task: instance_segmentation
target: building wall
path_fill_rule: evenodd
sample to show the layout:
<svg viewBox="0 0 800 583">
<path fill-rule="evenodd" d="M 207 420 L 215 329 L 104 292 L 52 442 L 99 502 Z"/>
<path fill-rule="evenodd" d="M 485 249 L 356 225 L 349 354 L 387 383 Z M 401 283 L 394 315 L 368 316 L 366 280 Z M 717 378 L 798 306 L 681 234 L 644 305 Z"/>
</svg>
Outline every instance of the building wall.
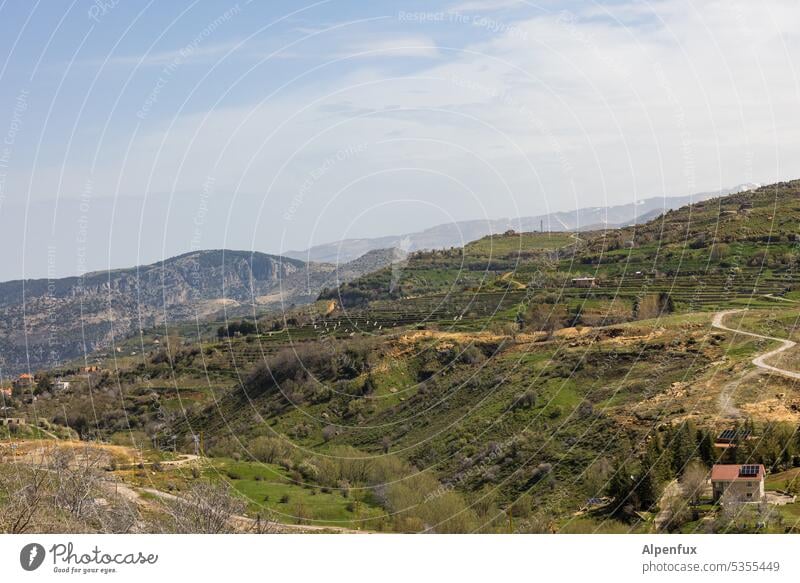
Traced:
<svg viewBox="0 0 800 583">
<path fill-rule="evenodd" d="M 765 493 L 764 488 L 764 479 L 760 480 L 745 480 L 723 481 L 715 481 L 712 483 L 714 500 L 719 501 L 726 491 L 730 490 L 740 501 L 746 502 L 750 501 L 754 502 L 761 501 L 764 497 Z"/>
</svg>

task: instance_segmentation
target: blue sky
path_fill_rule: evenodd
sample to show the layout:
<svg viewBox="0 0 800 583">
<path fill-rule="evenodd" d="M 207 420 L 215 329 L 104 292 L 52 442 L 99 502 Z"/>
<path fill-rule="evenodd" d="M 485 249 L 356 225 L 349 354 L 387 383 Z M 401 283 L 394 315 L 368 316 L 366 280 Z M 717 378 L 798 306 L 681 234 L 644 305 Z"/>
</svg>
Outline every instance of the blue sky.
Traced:
<svg viewBox="0 0 800 583">
<path fill-rule="evenodd" d="M 455 0 L 451 2 L 150 2 L 77 0 L 73 2 L 1 2 L 0 11 L 0 245 L 21 251 L 0 265 L 0 279 L 57 275 L 150 262 L 196 248 L 238 248 L 277 253 L 343 238 L 397 234 L 455 220 L 508 217 L 719 189 L 743 182 L 767 182 L 800 176 L 800 157 L 797 8 L 795 2 L 616 2 L 610 3 Z"/>
</svg>

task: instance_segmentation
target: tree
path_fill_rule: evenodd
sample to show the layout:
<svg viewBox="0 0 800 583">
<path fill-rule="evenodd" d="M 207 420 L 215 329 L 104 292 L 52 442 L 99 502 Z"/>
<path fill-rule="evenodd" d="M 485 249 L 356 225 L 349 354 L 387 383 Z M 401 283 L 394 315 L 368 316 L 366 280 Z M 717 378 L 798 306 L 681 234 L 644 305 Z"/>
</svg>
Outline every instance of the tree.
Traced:
<svg viewBox="0 0 800 583">
<path fill-rule="evenodd" d="M 37 380 L 36 385 L 35 394 L 40 394 L 44 392 L 48 392 L 52 391 L 53 387 L 53 382 L 51 376 L 45 373 L 43 374 L 37 375 Z"/>
<path fill-rule="evenodd" d="M 322 434 L 323 440 L 326 442 L 330 441 L 336 434 L 336 428 L 332 425 L 328 425 L 322 429 Z"/>
<path fill-rule="evenodd" d="M 533 304 L 528 307 L 523 317 L 523 321 L 526 327 L 531 330 L 542 331 L 547 332 L 549 336 L 556 330 L 564 327 L 568 319 L 568 314 L 566 306 L 562 304 Z"/>
<path fill-rule="evenodd" d="M 289 455 L 292 447 L 280 438 L 274 437 L 258 436 L 248 445 L 248 451 L 255 460 L 265 463 L 273 463 Z"/>
<path fill-rule="evenodd" d="M 648 294 L 634 299 L 633 308 L 632 310 L 634 319 L 648 319 L 657 318 L 674 311 L 674 304 L 670 294 L 666 292 Z"/>
<path fill-rule="evenodd" d="M 179 534 L 217 534 L 232 533 L 236 531 L 236 517 L 244 512 L 246 506 L 245 501 L 233 494 L 231 487 L 227 482 L 223 481 L 212 482 L 208 481 L 197 481 L 192 483 L 188 490 L 181 496 L 167 502 L 167 510 L 172 522 L 172 531 Z"/>
<path fill-rule="evenodd" d="M 701 495 L 706 487 L 708 478 L 708 471 L 706 466 L 699 460 L 692 460 L 687 466 L 680 480 L 682 490 L 692 503 L 696 505 L 699 501 Z"/>
<path fill-rule="evenodd" d="M 674 530 L 690 518 L 691 513 L 688 507 L 686 499 L 682 494 L 681 489 L 675 482 L 671 482 L 668 486 L 661 500 L 662 507 L 660 515 L 662 521 L 657 521 L 657 526 L 662 529 Z"/>
<path fill-rule="evenodd" d="M 715 523 L 715 532 L 725 532 L 736 528 L 736 520 L 740 517 L 742 506 L 743 506 L 731 489 L 727 489 L 723 494 L 719 502 L 720 508 Z"/>
<path fill-rule="evenodd" d="M 674 474 L 681 474 L 689 462 L 695 455 L 697 446 L 696 441 L 696 432 L 692 423 L 686 420 L 674 431 L 671 437 L 672 466 Z"/>
<path fill-rule="evenodd" d="M 714 447 L 714 441 L 709 431 L 702 430 L 698 430 L 698 453 L 702 461 L 707 465 L 711 465 L 716 462 L 716 455 Z"/>
<path fill-rule="evenodd" d="M 710 257 L 712 261 L 719 261 L 728 257 L 730 253 L 730 248 L 728 244 L 722 243 L 718 243 L 713 246 Z"/>
<path fill-rule="evenodd" d="M 636 493 L 642 508 L 649 508 L 656 504 L 660 495 L 664 482 L 669 476 L 669 467 L 660 444 L 660 439 L 657 434 L 652 436 L 648 443 L 636 484 Z"/>
<path fill-rule="evenodd" d="M 614 506 L 613 513 L 618 514 L 627 513 L 628 507 L 636 507 L 637 500 L 634 488 L 636 483 L 635 479 L 626 463 L 622 461 L 617 466 L 608 483 L 608 495 L 614 499 Z"/>
<path fill-rule="evenodd" d="M 587 492 L 590 497 L 599 497 L 608 485 L 608 481 L 613 468 L 607 458 L 597 458 L 586 470 L 584 480 Z"/>
<path fill-rule="evenodd" d="M 0 532 L 12 534 L 20 534 L 32 531 L 36 526 L 36 518 L 47 507 L 47 485 L 50 475 L 47 469 L 34 467 L 29 472 L 25 472 L 22 476 L 17 475 L 18 480 L 13 480 L 4 474 L 0 478 L 0 500 L 4 501 L 0 515 Z"/>
</svg>

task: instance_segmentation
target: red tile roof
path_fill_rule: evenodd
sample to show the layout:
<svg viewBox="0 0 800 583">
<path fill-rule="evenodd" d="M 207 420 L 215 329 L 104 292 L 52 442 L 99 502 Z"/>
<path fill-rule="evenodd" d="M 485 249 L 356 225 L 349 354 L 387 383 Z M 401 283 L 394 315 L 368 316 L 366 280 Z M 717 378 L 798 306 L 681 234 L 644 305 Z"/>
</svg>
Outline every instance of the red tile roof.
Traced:
<svg viewBox="0 0 800 583">
<path fill-rule="evenodd" d="M 711 478 L 712 481 L 754 480 L 760 480 L 767 474 L 764 466 L 760 464 L 717 464 L 712 467 Z M 743 465 L 758 465 L 758 474 L 754 476 L 740 476 L 740 469 Z"/>
</svg>

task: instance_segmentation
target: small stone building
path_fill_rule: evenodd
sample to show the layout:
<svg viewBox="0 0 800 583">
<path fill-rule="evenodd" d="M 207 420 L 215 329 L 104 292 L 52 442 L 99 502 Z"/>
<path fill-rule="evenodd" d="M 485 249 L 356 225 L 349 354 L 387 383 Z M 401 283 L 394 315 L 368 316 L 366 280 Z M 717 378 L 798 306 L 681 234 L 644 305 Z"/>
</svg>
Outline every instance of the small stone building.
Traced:
<svg viewBox="0 0 800 583">
<path fill-rule="evenodd" d="M 596 278 L 592 277 L 577 277 L 579 278 L 574 278 L 570 281 L 574 287 L 586 288 L 597 287 Z"/>
</svg>

